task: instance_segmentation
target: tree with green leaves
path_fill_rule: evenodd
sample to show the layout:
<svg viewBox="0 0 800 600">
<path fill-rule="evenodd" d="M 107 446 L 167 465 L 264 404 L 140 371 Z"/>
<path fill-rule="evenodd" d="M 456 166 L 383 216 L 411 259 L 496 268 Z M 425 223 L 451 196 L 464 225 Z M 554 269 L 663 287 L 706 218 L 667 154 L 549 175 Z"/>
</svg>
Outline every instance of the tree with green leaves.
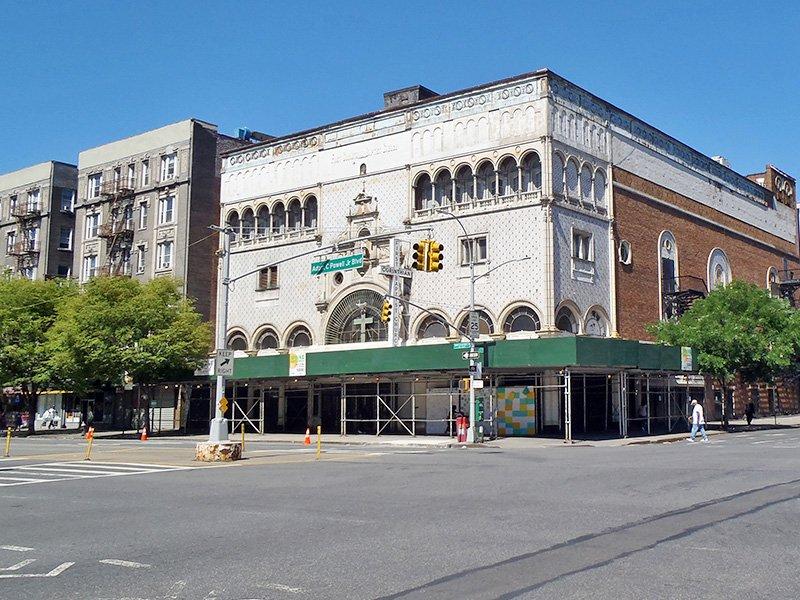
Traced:
<svg viewBox="0 0 800 600">
<path fill-rule="evenodd" d="M 78 287 L 67 281 L 32 281 L 25 279 L 6 276 L 0 279 L 0 384 L 17 389 L 26 403 L 28 414 L 28 430 L 30 434 L 35 433 L 35 418 L 39 395 L 42 390 L 47 389 L 52 381 L 48 349 L 45 342 L 55 322 L 59 305 L 77 296 Z"/>
<path fill-rule="evenodd" d="M 662 343 L 691 347 L 698 351 L 699 372 L 712 376 L 723 391 L 723 398 L 727 398 L 727 390 L 738 373 L 746 383 L 771 382 L 793 365 L 800 352 L 800 312 L 791 307 L 786 300 L 773 297 L 765 289 L 739 280 L 716 289 L 705 298 L 695 301 L 691 308 L 678 319 L 651 324 L 648 329 Z M 723 418 L 727 417 L 723 401 Z"/>
<path fill-rule="evenodd" d="M 58 312 L 58 319 L 47 335 L 52 372 L 60 384 L 80 393 L 107 385 L 121 385 L 127 375 L 139 386 L 184 377 L 205 362 L 212 345 L 211 326 L 205 323 L 190 301 L 183 296 L 176 281 L 168 278 L 158 278 L 143 284 L 137 280 L 123 277 L 98 277 L 87 283 L 80 294 L 64 302 Z"/>
</svg>

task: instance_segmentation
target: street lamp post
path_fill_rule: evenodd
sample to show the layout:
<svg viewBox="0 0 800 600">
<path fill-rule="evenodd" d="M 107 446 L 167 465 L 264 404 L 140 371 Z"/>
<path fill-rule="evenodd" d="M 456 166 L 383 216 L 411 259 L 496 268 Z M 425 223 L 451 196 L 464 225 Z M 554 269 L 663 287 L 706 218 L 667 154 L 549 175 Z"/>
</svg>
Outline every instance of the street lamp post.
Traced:
<svg viewBox="0 0 800 600">
<path fill-rule="evenodd" d="M 469 374 L 470 383 L 469 396 L 469 427 L 467 433 L 467 440 L 470 444 L 478 442 L 476 415 L 475 381 L 477 373 L 477 363 L 474 358 L 476 350 L 475 341 L 475 337 L 468 324 L 467 335 L 470 345 Z M 475 281 L 474 258 L 474 246 L 472 237 L 469 235 L 460 218 L 453 213 L 437 207 L 436 212 L 447 215 L 454 219 L 461 228 L 467 241 L 469 269 L 470 269 L 470 310 L 468 323 L 470 323 L 474 317 L 475 309 Z"/>
<path fill-rule="evenodd" d="M 210 228 L 221 233 L 223 237 L 222 262 L 222 274 L 223 296 L 221 305 L 217 311 L 216 349 L 226 349 L 227 326 L 230 280 L 230 246 L 233 229 L 228 225 L 224 227 L 211 226 Z M 219 402 L 225 394 L 226 379 L 224 375 L 216 373 L 216 392 L 215 415 L 210 424 L 209 442 L 216 442 L 228 441 L 229 434 L 227 418 L 225 419 Z"/>
</svg>

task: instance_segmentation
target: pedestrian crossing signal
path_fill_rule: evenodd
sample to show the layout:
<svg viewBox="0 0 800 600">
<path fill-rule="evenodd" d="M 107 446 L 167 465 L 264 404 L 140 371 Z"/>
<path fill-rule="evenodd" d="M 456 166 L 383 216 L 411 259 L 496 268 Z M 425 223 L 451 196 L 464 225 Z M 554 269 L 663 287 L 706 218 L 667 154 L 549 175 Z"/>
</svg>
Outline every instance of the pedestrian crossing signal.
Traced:
<svg viewBox="0 0 800 600">
<path fill-rule="evenodd" d="M 218 405 L 220 410 L 223 414 L 228 410 L 228 403 L 227 399 L 223 396 L 219 401 Z"/>
<path fill-rule="evenodd" d="M 443 255 L 442 250 L 444 249 L 444 245 L 432 240 L 428 243 L 427 264 L 427 271 L 432 272 L 437 272 L 443 269 L 443 263 L 442 265 Z"/>
<path fill-rule="evenodd" d="M 412 266 L 413 269 L 421 271 L 427 271 L 428 263 L 428 249 L 430 240 L 422 240 L 413 244 L 413 249 L 414 251 L 412 257 L 413 261 Z"/>
<path fill-rule="evenodd" d="M 387 323 L 390 321 L 391 317 L 392 306 L 390 301 L 387 298 L 383 303 L 381 310 L 380 319 L 382 322 Z"/>
</svg>

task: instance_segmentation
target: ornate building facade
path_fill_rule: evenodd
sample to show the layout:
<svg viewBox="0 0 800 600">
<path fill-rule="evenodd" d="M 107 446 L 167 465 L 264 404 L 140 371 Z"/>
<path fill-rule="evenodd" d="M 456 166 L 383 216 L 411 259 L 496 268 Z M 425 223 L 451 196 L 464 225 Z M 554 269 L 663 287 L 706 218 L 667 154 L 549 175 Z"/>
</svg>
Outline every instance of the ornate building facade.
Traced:
<svg viewBox="0 0 800 600">
<path fill-rule="evenodd" d="M 676 241 L 657 219 L 615 215 L 615 195 L 641 193 L 657 184 L 775 240 L 779 251 L 768 258 L 777 270 L 790 244 L 797 245 L 797 219 L 792 207 L 769 200 L 772 192 L 545 69 L 443 96 L 418 86 L 384 94 L 384 109 L 226 154 L 223 161 L 220 222 L 233 228 L 228 346 L 240 352 L 236 375 L 249 389 L 230 391 L 242 397 L 242 412 L 259 405 L 263 429 L 269 413 L 276 428 L 289 428 L 293 412 L 302 426 L 315 418 L 346 431 L 371 419 L 379 432 L 382 415 L 398 430 L 418 421 L 428 433 L 439 427 L 432 415 L 452 414 L 453 386 L 465 364 L 450 360 L 451 347 L 468 328 L 472 256 L 479 340 L 484 345 L 494 432 L 500 431 L 505 412 L 535 412 L 534 433 L 575 426 L 586 431 L 624 429 L 627 413 L 636 416 L 644 372 L 687 371 L 686 361 L 647 362 L 642 344 L 626 359 L 619 353 L 618 338 L 643 339 L 642 324 L 663 317 L 664 295 L 684 289 L 677 268 L 668 276 L 643 266 L 658 260 L 659 240 L 650 249 L 629 230 L 654 232 L 658 239 Z M 432 238 L 444 245 L 444 270 L 392 278 L 386 273 L 411 266 L 413 242 Z M 688 377 L 658 380 L 663 423 L 673 427 L 672 385 L 688 387 Z M 355 255 L 364 256 L 357 268 L 312 273 L 312 265 Z M 519 386 L 539 390 L 528 408 L 497 402 Z M 390 288 L 398 298 L 389 327 L 379 321 L 380 307 Z M 720 247 L 709 255 L 709 273 L 727 268 Z M 574 340 L 570 356 L 558 356 L 552 341 Z M 645 300 L 629 290 L 643 289 L 638 277 L 658 288 Z M 432 400 L 431 390 L 446 390 L 448 399 Z M 626 368 L 636 369 L 636 383 L 627 384 Z M 582 371 L 579 385 L 565 367 Z M 368 417 L 362 417 L 374 396 L 379 397 Z"/>
</svg>

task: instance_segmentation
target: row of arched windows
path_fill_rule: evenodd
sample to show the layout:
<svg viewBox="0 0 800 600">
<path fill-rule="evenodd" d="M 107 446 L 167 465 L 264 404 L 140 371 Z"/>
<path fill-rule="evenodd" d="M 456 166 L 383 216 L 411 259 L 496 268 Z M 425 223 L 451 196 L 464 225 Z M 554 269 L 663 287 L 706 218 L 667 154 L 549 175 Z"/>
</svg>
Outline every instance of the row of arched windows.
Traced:
<svg viewBox="0 0 800 600">
<path fill-rule="evenodd" d="M 557 152 L 553 156 L 553 194 L 562 195 L 582 203 L 599 207 L 606 207 L 606 178 L 604 170 L 600 168 L 596 168 L 591 164 L 587 162 L 580 163 L 575 157 L 567 157 Z"/>
<path fill-rule="evenodd" d="M 607 335 L 607 319 L 603 310 L 598 307 L 590 308 L 584 320 L 579 317 L 576 309 L 568 303 L 558 309 L 555 322 L 557 329 L 573 334 L 584 333 L 590 335 L 603 336 Z M 527 305 L 518 305 L 508 311 L 502 322 L 502 332 L 508 334 L 523 332 L 538 332 L 541 328 L 541 320 L 537 310 Z M 448 318 L 429 315 L 422 319 L 416 328 L 416 339 L 445 338 L 451 335 L 450 327 L 441 320 Z M 276 329 L 270 326 L 265 326 L 258 330 L 252 339 L 252 349 L 257 350 L 278 349 L 281 345 L 280 337 Z M 285 348 L 305 347 L 313 344 L 312 334 L 305 325 L 295 325 L 288 331 L 285 340 Z M 387 328 L 375 328 L 372 335 L 366 337 L 326 336 L 326 344 L 366 341 L 383 341 L 387 339 Z M 234 350 L 248 351 L 251 346 L 246 334 L 240 330 L 234 330 L 229 335 L 227 348 Z M 479 335 L 492 335 L 496 330 L 495 321 L 485 309 L 478 309 Z M 458 324 L 461 335 L 466 335 L 469 317 L 465 314 Z M 363 311 L 362 321 L 372 321 L 369 310 Z M 349 325 L 361 323 L 357 318 Z M 356 331 L 357 327 L 349 327 Z"/>
<path fill-rule="evenodd" d="M 276 349 L 281 346 L 279 336 L 276 330 L 270 327 L 263 327 L 254 337 L 254 349 L 259 350 Z M 310 332 L 306 326 L 302 325 L 297 325 L 288 332 L 285 345 L 287 348 L 306 347 L 312 345 L 312 337 Z M 245 351 L 249 349 L 249 342 L 244 332 L 236 330 L 228 334 L 227 349 Z"/>
<path fill-rule="evenodd" d="M 521 193 L 540 192 L 542 183 L 542 170 L 540 156 L 534 151 L 526 153 L 519 162 L 512 155 L 501 159 L 496 166 L 492 161 L 487 159 L 479 162 L 476 168 L 466 164 L 456 168 L 453 172 L 446 168 L 441 169 L 432 174 L 422 173 L 417 176 L 414 182 L 414 209 L 418 211 L 433 207 L 467 203 L 476 200 L 484 200 L 496 197 L 506 197 Z"/>
<path fill-rule="evenodd" d="M 555 322 L 556 328 L 562 331 L 575 334 L 584 333 L 590 335 L 605 336 L 607 331 L 607 321 L 604 311 L 598 307 L 593 307 L 587 314 L 581 328 L 581 320 L 575 308 L 567 303 L 558 309 Z M 536 310 L 526 305 L 520 305 L 513 308 L 504 318 L 502 324 L 502 332 L 506 334 L 520 332 L 535 332 L 541 330 L 541 320 Z M 450 335 L 449 327 L 439 319 L 432 315 L 427 315 L 417 328 L 417 339 L 446 337 Z M 494 321 L 486 310 L 477 310 L 479 318 L 479 335 L 489 335 L 495 333 L 496 326 Z M 465 315 L 458 324 L 461 335 L 465 335 L 468 327 L 468 315 Z"/>
<path fill-rule="evenodd" d="M 292 198 L 284 205 L 284 201 L 276 201 L 270 206 L 263 204 L 257 207 L 255 211 L 250 206 L 241 211 L 233 210 L 227 213 L 225 221 L 234 231 L 234 240 L 245 240 L 277 236 L 288 232 L 317 228 L 318 204 L 315 195 L 309 195 L 301 202 L 300 198 Z"/>
</svg>

